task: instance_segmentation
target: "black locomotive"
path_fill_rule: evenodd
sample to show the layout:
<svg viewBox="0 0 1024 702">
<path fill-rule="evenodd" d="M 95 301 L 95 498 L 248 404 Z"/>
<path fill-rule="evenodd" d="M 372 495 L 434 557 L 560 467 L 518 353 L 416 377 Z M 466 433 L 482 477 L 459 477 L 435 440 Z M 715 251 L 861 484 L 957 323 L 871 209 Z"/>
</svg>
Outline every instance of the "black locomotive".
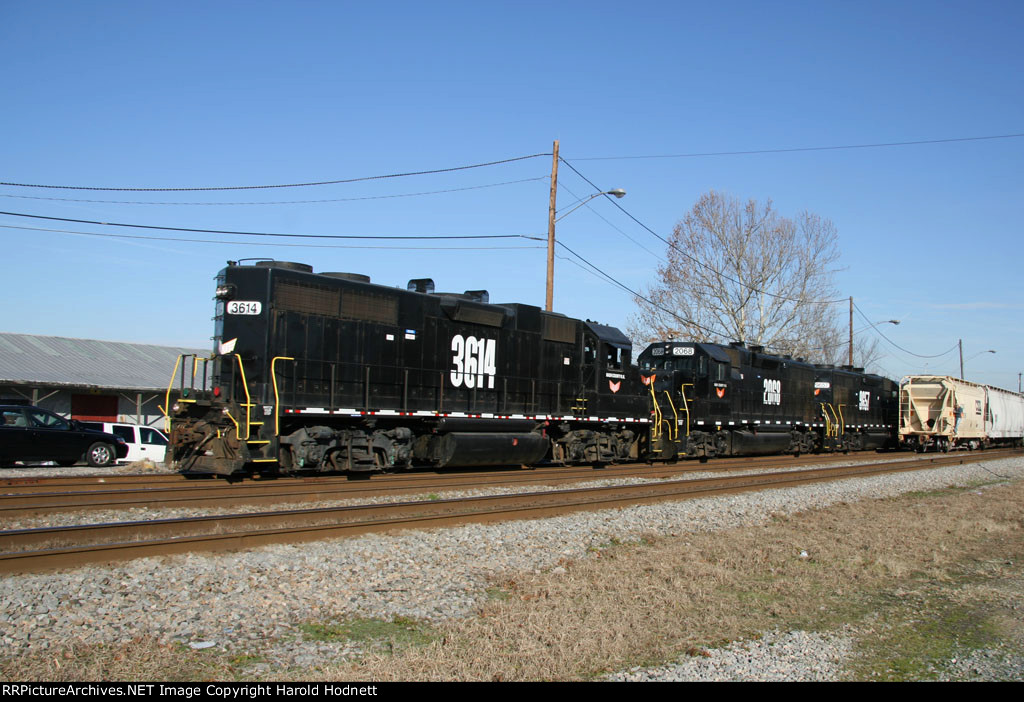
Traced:
<svg viewBox="0 0 1024 702">
<path fill-rule="evenodd" d="M 372 284 L 366 276 L 346 273 L 316 273 L 304 264 L 263 261 L 248 266 L 230 262 L 217 276 L 215 351 L 209 358 L 182 357 L 167 393 L 167 403 L 176 385 L 180 397 L 169 410 L 168 462 L 185 473 L 227 475 L 249 472 L 367 471 L 478 465 L 599 464 L 629 460 L 674 460 L 680 457 L 876 448 L 889 443 L 895 423 L 895 383 L 854 369 L 825 367 L 763 353 L 760 348 L 696 343 L 653 343 L 633 366 L 631 341 L 616 328 L 551 313 L 525 304 L 490 304 L 485 290 L 438 294 L 431 279 L 410 280 L 406 290 Z"/>
<path fill-rule="evenodd" d="M 430 279 L 411 280 L 406 291 L 373 284 L 366 276 L 343 273 L 316 274 L 304 264 L 266 261 L 250 265 L 230 264 L 217 275 L 215 352 L 209 359 L 183 358 L 173 380 L 182 398 L 169 410 L 170 438 L 167 460 L 184 472 L 226 475 L 257 469 L 359 471 L 404 469 L 419 465 L 436 466 L 534 464 L 544 460 L 566 463 L 602 463 L 639 457 L 639 439 L 646 434 L 649 411 L 631 355 L 631 342 L 617 329 L 548 312 L 525 304 L 489 304 L 487 292 L 437 293 Z"/>
<path fill-rule="evenodd" d="M 817 365 L 786 356 L 765 354 L 760 346 L 668 342 L 651 344 L 638 358 L 652 408 L 651 451 L 668 460 L 680 455 L 704 457 L 762 453 L 801 453 L 873 449 L 893 446 L 899 386 L 885 377 L 863 373 L 862 369 Z"/>
</svg>

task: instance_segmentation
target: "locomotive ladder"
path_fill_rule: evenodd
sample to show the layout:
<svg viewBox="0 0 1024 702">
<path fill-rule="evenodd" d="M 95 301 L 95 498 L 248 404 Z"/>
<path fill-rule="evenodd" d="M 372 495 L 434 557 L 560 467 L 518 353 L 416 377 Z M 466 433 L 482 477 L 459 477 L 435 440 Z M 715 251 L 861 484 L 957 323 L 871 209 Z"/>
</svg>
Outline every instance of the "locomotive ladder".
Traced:
<svg viewBox="0 0 1024 702">
<path fill-rule="evenodd" d="M 909 424 L 913 424 L 911 417 L 911 411 L 913 410 L 917 413 L 920 424 L 920 414 L 912 402 L 909 390 L 909 380 L 908 384 L 900 388 L 900 403 L 899 420 L 900 430 Z"/>
<path fill-rule="evenodd" d="M 834 422 L 833 418 L 835 411 L 831 404 L 832 403 L 819 403 L 822 409 L 822 413 L 825 419 L 826 437 L 830 438 L 837 436 L 838 428 L 839 427 L 833 428 Z"/>
<path fill-rule="evenodd" d="M 196 403 L 195 399 L 189 397 L 190 393 L 195 390 L 195 382 L 199 362 L 203 361 L 204 365 L 203 372 L 202 392 L 206 393 L 207 373 L 207 365 L 213 358 L 200 357 L 194 354 L 180 354 L 177 358 L 165 395 L 165 402 L 163 406 L 157 405 L 165 417 L 165 430 L 170 436 L 172 420 L 170 413 L 171 401 L 170 403 L 171 394 L 180 366 L 181 372 L 181 381 L 179 389 L 179 402 L 186 403 Z M 186 368 L 182 361 L 186 358 L 193 358 L 191 374 L 188 380 L 188 388 L 186 388 Z"/>
<path fill-rule="evenodd" d="M 652 452 L 661 454 L 661 440 L 664 433 L 662 426 L 666 421 L 657 396 L 652 378 L 650 385 L 652 401 L 652 409 L 654 416 L 651 427 Z M 679 439 L 680 410 L 676 406 L 669 392 L 665 390 L 664 394 L 673 413 L 674 420 L 670 425 L 667 440 L 677 444 Z M 683 403 L 681 411 L 685 419 L 685 436 L 690 436 L 690 414 L 685 389 L 689 384 L 682 384 L 681 391 Z"/>
<path fill-rule="evenodd" d="M 654 377 L 652 376 L 649 386 L 652 399 L 652 410 L 654 414 L 654 419 L 651 425 L 651 446 L 652 452 L 657 453 L 661 452 L 660 444 L 662 415 L 660 407 L 658 403 L 654 387 Z"/>
<path fill-rule="evenodd" d="M 226 414 L 236 426 L 236 434 L 240 441 L 244 442 L 250 455 L 262 453 L 262 449 L 271 443 L 269 439 L 252 438 L 252 427 L 262 427 L 265 422 L 252 419 L 253 410 L 258 404 L 252 402 L 248 381 L 246 376 L 243 362 L 240 354 L 232 354 L 237 361 L 245 397 L 245 402 L 238 405 L 244 410 L 245 433 L 243 437 L 239 424 L 230 413 Z M 250 462 L 276 462 L 276 458 L 250 458 Z M 257 428 L 257 437 L 260 430 Z"/>
<path fill-rule="evenodd" d="M 690 433 L 690 413 L 688 405 L 688 401 L 685 390 L 687 386 L 693 387 L 693 383 L 683 383 L 681 386 L 681 394 L 683 401 L 683 412 L 686 418 L 686 436 L 689 437 Z"/>
</svg>

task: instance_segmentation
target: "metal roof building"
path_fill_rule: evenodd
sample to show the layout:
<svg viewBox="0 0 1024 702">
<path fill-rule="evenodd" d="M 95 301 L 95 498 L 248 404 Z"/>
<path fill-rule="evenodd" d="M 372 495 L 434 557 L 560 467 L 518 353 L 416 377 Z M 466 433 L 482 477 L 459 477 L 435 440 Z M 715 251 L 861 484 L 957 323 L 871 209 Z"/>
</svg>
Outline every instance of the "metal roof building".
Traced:
<svg viewBox="0 0 1024 702">
<path fill-rule="evenodd" d="M 96 340 L 9 333 L 0 333 L 0 397 L 19 397 L 76 419 L 102 419 L 106 421 L 131 421 L 147 425 L 163 417 L 158 405 L 162 402 L 177 359 L 180 354 L 208 355 L 209 350 Z"/>
</svg>

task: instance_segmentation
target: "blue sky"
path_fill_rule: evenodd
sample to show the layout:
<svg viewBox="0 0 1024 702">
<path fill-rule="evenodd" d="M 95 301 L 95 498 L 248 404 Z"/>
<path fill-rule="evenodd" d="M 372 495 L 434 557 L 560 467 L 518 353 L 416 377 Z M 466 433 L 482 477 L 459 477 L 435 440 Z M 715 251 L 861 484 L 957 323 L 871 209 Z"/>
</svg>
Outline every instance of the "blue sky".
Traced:
<svg viewBox="0 0 1024 702">
<path fill-rule="evenodd" d="M 893 377 L 915 372 L 959 373 L 957 353 L 932 358 L 963 341 L 967 378 L 1014 389 L 1023 366 L 1024 284 L 1020 283 L 1024 137 L 891 147 L 717 156 L 677 155 L 937 140 L 1024 133 L 1023 2 L 835 2 L 515 2 L 360 3 L 344 2 L 0 2 L 0 78 L 2 86 L 0 182 L 105 187 L 201 187 L 299 183 L 439 169 L 546 153 L 558 138 L 562 156 L 600 189 L 626 188 L 622 208 L 665 237 L 701 194 L 713 188 L 746 199 L 770 200 L 787 216 L 806 209 L 836 222 L 843 258 L 837 285 L 872 320 L 901 319 L 883 332 L 905 352 L 884 343 L 880 369 Z M 544 304 L 545 250 L 535 240 L 515 239 L 404 242 L 303 240 L 329 248 L 269 247 L 267 239 L 95 226 L 0 215 L 5 284 L 19 297 L 2 312 L 1 331 L 207 347 L 212 330 L 212 277 L 228 258 L 268 257 L 311 263 L 317 270 L 363 272 L 381 284 L 403 286 L 409 278 L 433 277 L 439 290 L 490 289 L 492 300 Z M 0 186 L 0 210 L 11 213 L 190 228 L 333 235 L 546 235 L 550 156 L 491 167 L 319 187 L 176 193 L 78 191 Z M 600 197 L 559 222 L 558 239 L 635 290 L 650 283 L 664 245 Z M 634 312 L 632 298 L 565 257 L 556 262 L 555 310 L 625 328 Z M 563 163 L 559 175 L 559 209 L 595 191 Z M 213 243 L 97 237 L 39 229 L 220 241 Z M 70 200 L 208 203 L 172 206 Z M 335 248 L 339 246 L 431 246 L 427 249 Z"/>
</svg>

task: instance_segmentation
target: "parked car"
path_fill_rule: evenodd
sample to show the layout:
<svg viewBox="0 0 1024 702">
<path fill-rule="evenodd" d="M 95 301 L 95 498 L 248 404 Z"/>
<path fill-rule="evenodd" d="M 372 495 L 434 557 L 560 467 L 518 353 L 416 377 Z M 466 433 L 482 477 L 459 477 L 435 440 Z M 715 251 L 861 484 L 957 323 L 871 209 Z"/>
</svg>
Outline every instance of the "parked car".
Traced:
<svg viewBox="0 0 1024 702">
<path fill-rule="evenodd" d="M 89 421 L 78 421 L 83 427 L 116 435 L 124 439 L 128 447 L 128 453 L 125 460 L 132 462 L 148 459 L 156 463 L 163 462 L 168 441 L 167 436 L 156 428 L 128 423 L 98 422 Z"/>
<path fill-rule="evenodd" d="M 26 462 L 54 461 L 62 466 L 70 466 L 83 460 L 93 467 L 111 465 L 128 454 L 128 446 L 124 439 L 114 434 L 88 429 L 75 420 L 65 419 L 50 411 L 30 405 L 0 404 L 0 465 L 10 465 L 17 461 Z"/>
</svg>

